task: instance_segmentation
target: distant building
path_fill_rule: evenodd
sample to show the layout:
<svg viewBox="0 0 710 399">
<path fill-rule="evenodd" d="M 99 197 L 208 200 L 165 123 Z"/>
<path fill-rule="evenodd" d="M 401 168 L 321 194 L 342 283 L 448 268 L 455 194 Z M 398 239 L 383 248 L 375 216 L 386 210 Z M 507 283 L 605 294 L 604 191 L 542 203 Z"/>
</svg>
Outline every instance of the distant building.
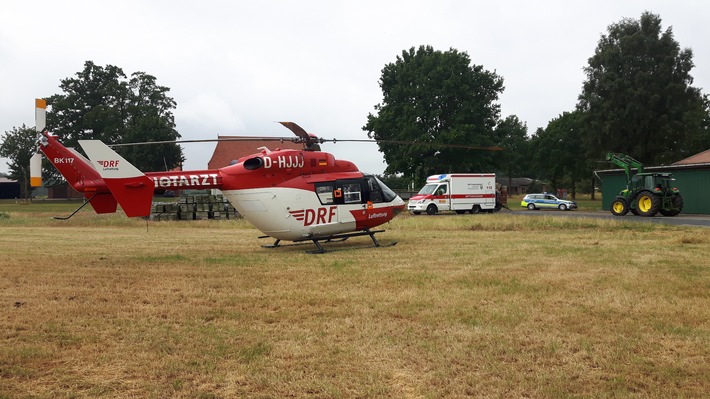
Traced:
<svg viewBox="0 0 710 399">
<path fill-rule="evenodd" d="M 20 198 L 21 189 L 20 188 L 20 184 L 18 181 L 9 179 L 8 178 L 0 177 L 0 199 L 9 199 Z"/>
<path fill-rule="evenodd" d="M 82 199 L 85 197 L 80 193 L 78 192 L 66 182 L 64 182 L 48 187 L 48 192 L 47 197 L 51 199 Z"/>
<path fill-rule="evenodd" d="M 495 181 L 502 187 L 506 187 L 508 195 L 515 195 L 526 194 L 529 186 L 534 182 L 533 179 L 527 178 L 512 178 L 497 176 Z"/>
<path fill-rule="evenodd" d="M 644 167 L 644 172 L 667 172 L 672 173 L 675 180 L 673 186 L 679 189 L 684 201 L 683 213 L 698 214 L 710 214 L 710 184 L 710 149 L 702 152 L 669 165 Z M 602 208 L 608 210 L 619 192 L 626 188 L 626 178 L 623 169 L 611 169 L 594 172 L 602 179 Z"/>
</svg>

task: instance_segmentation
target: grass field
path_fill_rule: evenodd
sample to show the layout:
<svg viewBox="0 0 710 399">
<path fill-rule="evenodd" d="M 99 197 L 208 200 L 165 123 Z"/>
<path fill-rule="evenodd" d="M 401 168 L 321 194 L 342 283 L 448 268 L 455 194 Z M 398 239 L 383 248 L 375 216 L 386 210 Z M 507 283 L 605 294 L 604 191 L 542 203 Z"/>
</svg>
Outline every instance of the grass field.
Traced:
<svg viewBox="0 0 710 399">
<path fill-rule="evenodd" d="M 401 216 L 385 227 L 381 242 L 399 241 L 395 247 L 356 250 L 371 243 L 366 236 L 328 247 L 342 250 L 320 255 L 305 255 L 303 245 L 264 250 L 257 231 L 243 221 L 153 222 L 81 212 L 69 221 L 53 221 L 50 216 L 69 213 L 75 205 L 0 205 L 0 398 L 265 398 L 298 397 L 340 398 L 543 397 L 707 397 L 710 387 L 710 229 L 554 216 L 520 217 L 509 211 L 488 215 Z"/>
</svg>

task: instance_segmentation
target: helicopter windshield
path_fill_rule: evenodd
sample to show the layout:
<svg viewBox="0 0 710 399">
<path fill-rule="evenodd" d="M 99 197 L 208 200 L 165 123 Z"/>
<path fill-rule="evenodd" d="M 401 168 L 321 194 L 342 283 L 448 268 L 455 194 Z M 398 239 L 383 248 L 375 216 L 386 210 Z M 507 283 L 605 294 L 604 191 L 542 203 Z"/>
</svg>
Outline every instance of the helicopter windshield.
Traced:
<svg viewBox="0 0 710 399">
<path fill-rule="evenodd" d="M 381 189 L 383 196 L 384 202 L 390 202 L 394 201 L 397 197 L 397 194 L 376 177 L 374 176 L 373 176 L 376 182 L 377 182 Z"/>
<path fill-rule="evenodd" d="M 369 193 L 366 199 L 372 202 L 392 202 L 397 198 L 397 194 L 388 187 L 380 180 L 376 176 L 369 174 L 364 175 L 367 181 L 367 190 Z"/>
<path fill-rule="evenodd" d="M 425 195 L 432 194 L 438 186 L 438 184 L 427 184 L 417 193 L 420 194 Z"/>
</svg>

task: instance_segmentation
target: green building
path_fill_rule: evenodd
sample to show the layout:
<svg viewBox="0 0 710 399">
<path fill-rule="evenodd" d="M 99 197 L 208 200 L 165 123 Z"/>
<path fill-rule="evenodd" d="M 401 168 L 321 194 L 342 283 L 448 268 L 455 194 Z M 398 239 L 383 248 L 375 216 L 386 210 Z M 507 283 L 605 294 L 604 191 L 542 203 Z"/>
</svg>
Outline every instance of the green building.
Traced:
<svg viewBox="0 0 710 399">
<path fill-rule="evenodd" d="M 672 173 L 675 180 L 674 186 L 679 189 L 684 201 L 683 213 L 696 214 L 710 214 L 710 149 L 698 154 L 667 166 L 645 167 L 644 172 L 667 172 Z M 602 207 L 606 210 L 610 209 L 611 203 L 620 191 L 626 188 L 626 178 L 623 169 L 608 169 L 594 172 L 602 182 Z"/>
</svg>

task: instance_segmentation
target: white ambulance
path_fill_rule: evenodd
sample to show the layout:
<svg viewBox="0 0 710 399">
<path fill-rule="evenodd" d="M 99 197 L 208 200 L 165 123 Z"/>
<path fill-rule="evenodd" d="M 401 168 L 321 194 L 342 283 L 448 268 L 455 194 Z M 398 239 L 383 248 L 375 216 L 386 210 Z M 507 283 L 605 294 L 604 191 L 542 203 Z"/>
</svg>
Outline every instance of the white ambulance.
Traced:
<svg viewBox="0 0 710 399">
<path fill-rule="evenodd" d="M 456 174 L 448 174 L 434 175 L 427 178 L 426 185 L 414 196 L 408 201 L 408 210 L 415 215 L 425 212 L 430 215 L 443 211 L 455 211 L 460 214 L 467 212 L 476 213 L 483 211 L 494 212 L 500 210 L 502 205 L 497 202 L 495 174 L 491 173 L 483 174 L 468 174 L 458 173 Z"/>
</svg>

